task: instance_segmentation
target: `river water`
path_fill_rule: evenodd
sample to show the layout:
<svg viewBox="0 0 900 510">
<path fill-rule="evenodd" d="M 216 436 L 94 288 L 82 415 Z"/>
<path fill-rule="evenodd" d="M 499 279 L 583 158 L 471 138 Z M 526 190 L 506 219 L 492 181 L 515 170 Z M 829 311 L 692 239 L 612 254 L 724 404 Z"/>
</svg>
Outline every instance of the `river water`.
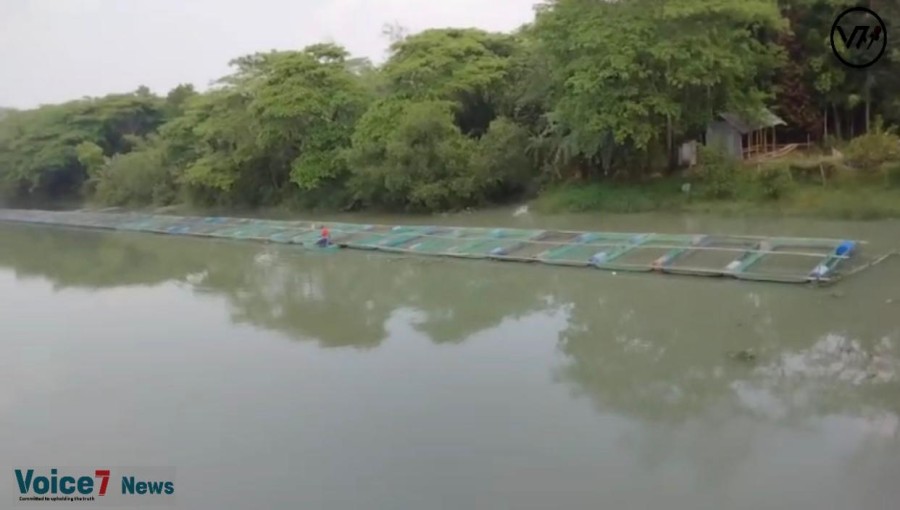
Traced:
<svg viewBox="0 0 900 510">
<path fill-rule="evenodd" d="M 900 499 L 900 260 L 889 261 L 829 288 L 597 271 L 508 263 L 416 258 L 350 251 L 327 254 L 250 243 L 0 225 L 0 460 L 6 473 L 19 466 L 174 466 L 178 508 L 415 509 L 895 509 Z M 868 251 L 881 252 L 900 246 L 899 222 L 759 221 L 659 215 L 539 217 L 502 211 L 420 220 L 456 224 L 636 231 L 775 234 L 866 239 Z M 0 483 L 1 508 L 12 507 L 11 480 Z M 755 360 L 732 356 L 752 350 Z"/>
</svg>

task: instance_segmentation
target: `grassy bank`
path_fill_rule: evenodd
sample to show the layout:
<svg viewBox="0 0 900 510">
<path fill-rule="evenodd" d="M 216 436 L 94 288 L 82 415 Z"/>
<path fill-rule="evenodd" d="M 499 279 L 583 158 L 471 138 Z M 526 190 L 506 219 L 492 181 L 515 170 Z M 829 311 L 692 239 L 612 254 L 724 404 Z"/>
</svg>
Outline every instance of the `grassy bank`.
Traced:
<svg viewBox="0 0 900 510">
<path fill-rule="evenodd" d="M 887 187 L 881 179 L 868 180 L 844 177 L 833 179 L 825 183 L 794 180 L 785 186 L 776 198 L 769 196 L 761 186 L 750 183 L 738 184 L 733 196 L 726 198 L 715 198 L 705 191 L 702 184 L 692 183 L 690 193 L 682 192 L 682 185 L 689 180 L 669 178 L 638 185 L 599 183 L 561 186 L 544 192 L 534 201 L 534 209 L 542 213 L 591 212 L 625 213 L 658 211 L 683 212 L 697 212 L 724 215 L 810 216 L 831 219 L 850 219 L 865 220 L 887 218 L 900 218 L 900 187 Z"/>
<path fill-rule="evenodd" d="M 620 184 L 598 183 L 561 186 L 544 191 L 531 204 L 533 211 L 545 214 L 602 212 L 610 213 L 683 212 L 730 216 L 746 215 L 779 217 L 790 216 L 803 216 L 827 219 L 870 220 L 900 217 L 900 187 L 889 188 L 872 183 L 847 183 L 826 185 L 807 183 L 795 183 L 785 194 L 775 199 L 767 198 L 758 190 L 745 190 L 728 199 L 717 199 L 704 196 L 701 185 L 693 184 L 689 195 L 681 191 L 685 180 L 670 178 L 644 184 Z M 338 214 L 338 209 L 308 209 L 285 206 L 256 209 L 208 208 L 178 204 L 164 207 L 153 206 L 120 208 L 159 214 L 194 215 L 213 215 L 284 218 L 294 218 L 299 214 Z M 107 209 L 106 205 L 82 204 L 69 208 Z M 374 214 L 396 214 L 397 211 L 366 210 Z"/>
<path fill-rule="evenodd" d="M 662 177 L 632 183 L 609 181 L 568 183 L 545 189 L 532 203 L 532 210 L 541 213 L 605 212 L 610 213 L 672 212 L 704 213 L 725 216 L 749 215 L 760 216 L 803 216 L 829 219 L 871 220 L 885 218 L 900 218 L 900 139 L 892 134 L 875 133 L 857 138 L 845 148 L 850 157 L 836 151 L 829 154 L 811 152 L 799 153 L 761 163 L 749 164 L 740 163 L 714 150 L 702 149 L 703 164 L 680 176 Z M 160 206 L 127 204 L 122 208 L 149 212 L 189 215 L 204 214 L 236 216 L 286 218 L 304 214 L 332 215 L 343 211 L 349 198 L 337 190 L 314 203 L 288 199 L 277 205 L 253 208 L 192 206 L 189 201 Z M 370 214 L 397 214 L 404 210 L 369 206 L 361 211 Z M 101 201 L 90 201 L 82 206 L 98 210 L 107 206 Z"/>
</svg>

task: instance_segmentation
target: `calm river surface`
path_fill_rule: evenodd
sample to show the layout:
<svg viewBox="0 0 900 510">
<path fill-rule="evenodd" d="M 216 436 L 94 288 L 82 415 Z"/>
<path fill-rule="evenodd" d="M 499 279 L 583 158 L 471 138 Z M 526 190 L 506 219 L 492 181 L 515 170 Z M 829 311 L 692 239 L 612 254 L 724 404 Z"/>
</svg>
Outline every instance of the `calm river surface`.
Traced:
<svg viewBox="0 0 900 510">
<path fill-rule="evenodd" d="M 7 475 L 18 466 L 174 466 L 179 509 L 599 509 L 896 509 L 900 503 L 900 260 L 889 261 L 830 288 L 642 275 L 505 263 L 416 258 L 357 252 L 326 254 L 248 243 L 0 225 L 0 460 Z M 729 220 L 678 216 L 584 216 L 541 218 L 502 211 L 426 220 L 457 224 L 669 232 L 785 234 L 866 239 L 875 253 L 900 247 L 900 223 Z M 758 359 L 747 364 L 727 353 L 752 348 Z M 11 507 L 11 480 L 3 480 L 0 507 Z"/>
</svg>

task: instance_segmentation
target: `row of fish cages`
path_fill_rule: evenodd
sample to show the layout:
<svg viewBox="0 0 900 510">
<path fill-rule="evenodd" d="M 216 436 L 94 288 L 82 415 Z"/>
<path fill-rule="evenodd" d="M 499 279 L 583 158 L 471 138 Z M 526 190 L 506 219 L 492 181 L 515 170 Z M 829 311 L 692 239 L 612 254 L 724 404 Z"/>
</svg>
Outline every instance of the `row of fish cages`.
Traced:
<svg viewBox="0 0 900 510">
<path fill-rule="evenodd" d="M 387 236 L 379 242 L 394 251 L 473 258 L 479 258 L 595 268 L 620 271 L 655 271 L 675 274 L 721 276 L 776 281 L 823 281 L 835 276 L 841 263 L 850 258 L 858 245 L 852 241 L 787 238 L 755 238 L 736 236 L 607 233 L 565 231 L 489 230 L 481 229 L 437 229 L 407 234 L 400 237 Z"/>
<path fill-rule="evenodd" d="M 825 281 L 836 275 L 840 264 L 850 258 L 858 247 L 854 241 L 788 238 L 757 238 L 736 236 L 606 233 L 548 230 L 498 229 L 422 226 L 365 226 L 342 224 L 327 225 L 334 233 L 333 242 L 342 247 L 412 254 L 540 263 L 624 271 L 653 271 L 690 275 L 733 276 L 738 278 L 777 281 Z"/>
<path fill-rule="evenodd" d="M 323 228 L 327 227 L 331 235 L 327 249 L 342 248 L 422 255 L 514 261 L 615 270 L 713 276 L 729 276 L 744 279 L 792 282 L 829 281 L 839 275 L 841 267 L 859 250 L 857 241 L 798 238 L 639 233 L 589 232 L 553 230 L 503 229 L 407 225 L 378 225 L 332 222 L 294 221 L 222 217 L 200 217 L 77 211 L 0 210 L 0 220 L 74 227 L 242 240 L 299 245 L 320 250 Z"/>
</svg>

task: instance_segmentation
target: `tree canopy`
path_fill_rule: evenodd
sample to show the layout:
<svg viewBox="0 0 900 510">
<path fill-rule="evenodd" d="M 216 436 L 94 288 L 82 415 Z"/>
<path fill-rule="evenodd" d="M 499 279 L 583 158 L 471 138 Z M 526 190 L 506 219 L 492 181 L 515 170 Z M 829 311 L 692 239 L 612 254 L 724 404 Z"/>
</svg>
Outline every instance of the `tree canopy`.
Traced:
<svg viewBox="0 0 900 510">
<path fill-rule="evenodd" d="M 431 29 L 411 35 L 401 28 L 391 28 L 390 57 L 378 67 L 329 42 L 300 49 L 243 55 L 231 61 L 232 72 L 201 93 L 186 83 L 159 97 L 146 89 L 24 110 L 0 109 L 0 193 L 14 199 L 82 198 L 108 204 L 141 205 L 191 201 L 204 205 L 249 206 L 296 204 L 311 206 L 444 210 L 513 199 L 543 184 L 574 179 L 639 179 L 647 173 L 673 170 L 678 143 L 697 138 L 721 111 L 752 113 L 768 106 L 788 121 L 794 136 L 823 141 L 866 133 L 879 117 L 887 127 L 900 125 L 900 42 L 893 36 L 882 60 L 864 71 L 846 68 L 832 55 L 829 36 L 833 19 L 851 3 L 845 0 L 645 0 L 549 0 L 537 6 L 534 21 L 512 33 L 494 33 L 472 28 Z M 877 7 L 892 34 L 900 17 L 900 4 L 880 2 Z"/>
</svg>

